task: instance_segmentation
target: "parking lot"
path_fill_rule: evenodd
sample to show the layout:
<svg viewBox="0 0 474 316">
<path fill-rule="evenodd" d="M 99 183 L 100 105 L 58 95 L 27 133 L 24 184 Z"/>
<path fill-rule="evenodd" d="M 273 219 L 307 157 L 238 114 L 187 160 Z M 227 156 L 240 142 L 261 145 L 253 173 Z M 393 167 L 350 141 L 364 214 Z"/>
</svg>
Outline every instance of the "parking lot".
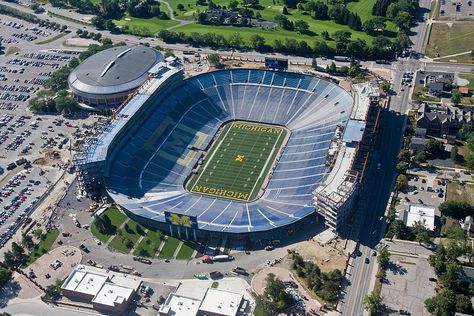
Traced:
<svg viewBox="0 0 474 316">
<path fill-rule="evenodd" d="M 0 202 L 2 206 L 0 209 L 0 247 L 3 247 L 17 229 L 22 226 L 24 218 L 27 218 L 44 192 L 52 185 L 58 175 L 54 170 L 44 169 L 37 166 L 31 166 L 29 168 L 10 173 L 4 179 L 1 183 L 0 190 Z"/>
<path fill-rule="evenodd" d="M 438 209 L 439 205 L 446 200 L 446 195 L 447 181 L 441 178 L 441 176 L 435 171 L 430 172 L 430 171 L 422 169 L 418 169 L 414 170 L 410 170 L 408 174 L 409 181 L 408 184 L 408 189 L 404 192 L 399 193 L 400 202 L 395 206 L 398 212 L 408 209 L 408 205 L 421 205 L 432 206 Z"/>
<path fill-rule="evenodd" d="M 432 268 L 429 264 L 426 258 L 397 255 L 390 255 L 390 262 L 386 274 L 386 282 L 383 282 L 381 294 L 384 299 L 385 310 L 386 314 L 393 315 L 399 315 L 403 313 L 406 315 L 430 315 L 423 305 L 425 300 L 436 295 L 435 288 L 436 277 Z"/>
<path fill-rule="evenodd" d="M 38 200 L 59 177 L 63 170 L 67 168 L 71 153 L 69 144 L 75 145 L 84 135 L 90 124 L 97 120 L 95 116 L 80 112 L 69 115 L 35 114 L 27 109 L 28 101 L 35 96 L 47 79 L 57 70 L 68 63 L 70 59 L 81 52 L 76 49 L 61 49 L 61 43 L 65 38 L 55 39 L 60 33 L 59 25 L 52 26 L 48 23 L 36 24 L 0 14 L 0 36 L 4 49 L 0 59 L 0 201 L 0 247 L 5 244 L 33 210 Z M 78 120 L 87 125 L 79 127 Z M 68 38 L 68 33 L 62 33 Z"/>
<path fill-rule="evenodd" d="M 440 0 L 440 9 L 439 13 L 440 17 L 459 18 L 474 18 L 474 6 L 472 0 Z"/>
</svg>

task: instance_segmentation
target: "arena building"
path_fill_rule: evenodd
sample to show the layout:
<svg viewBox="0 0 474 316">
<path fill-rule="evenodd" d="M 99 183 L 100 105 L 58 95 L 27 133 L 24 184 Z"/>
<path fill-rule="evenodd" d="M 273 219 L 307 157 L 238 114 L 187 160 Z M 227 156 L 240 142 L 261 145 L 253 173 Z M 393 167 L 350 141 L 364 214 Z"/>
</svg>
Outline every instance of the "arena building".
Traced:
<svg viewBox="0 0 474 316">
<path fill-rule="evenodd" d="M 115 106 L 125 101 L 129 95 L 144 83 L 149 77 L 149 72 L 157 65 L 164 61 L 162 54 L 155 49 L 143 46 L 119 46 L 107 49 L 91 56 L 84 61 L 71 72 L 68 79 L 69 88 L 80 104 L 84 107 L 90 109 L 95 109 L 102 108 L 106 106 Z"/>
<path fill-rule="evenodd" d="M 367 89 L 361 91 L 362 97 L 354 90 L 350 93 L 331 80 L 298 73 L 252 69 L 236 69 L 211 72 L 184 79 L 181 67 L 164 64 L 111 121 L 104 132 L 88 142 L 84 148 L 75 158 L 75 164 L 84 193 L 106 192 L 129 216 L 147 225 L 167 231 L 170 235 L 188 239 L 223 238 L 279 239 L 299 229 L 319 214 L 324 217 L 327 227 L 336 232 L 342 229 L 350 216 L 357 194 L 374 128 L 372 123 L 367 125 L 370 109 L 377 108 L 376 103 L 370 104 Z"/>
</svg>

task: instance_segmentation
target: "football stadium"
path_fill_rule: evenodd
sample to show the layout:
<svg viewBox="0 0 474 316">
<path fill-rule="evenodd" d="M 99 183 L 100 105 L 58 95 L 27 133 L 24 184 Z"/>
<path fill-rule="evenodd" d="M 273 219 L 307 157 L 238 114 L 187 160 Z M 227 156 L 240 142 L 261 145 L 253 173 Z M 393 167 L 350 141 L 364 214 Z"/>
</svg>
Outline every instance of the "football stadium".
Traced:
<svg viewBox="0 0 474 316">
<path fill-rule="evenodd" d="M 164 64 L 149 75 L 149 79 L 119 110 L 101 134 L 89 141 L 75 158 L 82 189 L 90 194 L 102 190 L 132 218 L 183 238 L 193 239 L 218 237 L 253 238 L 276 237 L 292 232 L 318 213 L 324 216 L 328 227 L 336 231 L 349 212 L 340 210 L 354 198 L 359 174 L 353 170 L 364 131 L 367 106 L 354 110 L 354 96 L 330 80 L 299 73 L 254 69 L 236 69 L 215 71 L 184 79 L 183 70 L 179 65 Z M 334 199 L 333 194 L 338 194 L 339 200 Z"/>
</svg>

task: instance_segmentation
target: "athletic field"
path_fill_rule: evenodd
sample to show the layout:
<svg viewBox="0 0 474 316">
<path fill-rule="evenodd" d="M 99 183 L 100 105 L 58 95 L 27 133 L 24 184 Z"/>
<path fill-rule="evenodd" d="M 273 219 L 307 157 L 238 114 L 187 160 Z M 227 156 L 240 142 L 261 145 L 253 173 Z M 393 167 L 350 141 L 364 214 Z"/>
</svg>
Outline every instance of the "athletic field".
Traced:
<svg viewBox="0 0 474 316">
<path fill-rule="evenodd" d="M 197 174 L 193 175 L 187 185 L 187 189 L 192 192 L 213 196 L 244 201 L 251 201 L 257 198 L 263 183 L 269 172 L 284 142 L 288 132 L 284 127 L 240 121 L 235 121 L 226 124 L 217 139 L 212 146 Z"/>
</svg>

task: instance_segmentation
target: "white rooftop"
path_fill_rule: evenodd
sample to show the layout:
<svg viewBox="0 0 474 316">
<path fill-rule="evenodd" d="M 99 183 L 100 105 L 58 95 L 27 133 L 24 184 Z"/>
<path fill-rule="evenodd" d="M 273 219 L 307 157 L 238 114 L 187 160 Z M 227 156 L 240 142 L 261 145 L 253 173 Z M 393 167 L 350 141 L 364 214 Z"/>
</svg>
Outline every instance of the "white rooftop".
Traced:
<svg viewBox="0 0 474 316">
<path fill-rule="evenodd" d="M 207 312 L 213 314 L 225 315 L 231 316 L 235 316 L 239 309 L 241 303 L 244 295 L 212 288 L 209 287 L 199 309 L 202 312 Z"/>
<path fill-rule="evenodd" d="M 165 303 L 160 308 L 160 312 L 165 313 L 169 316 L 194 316 L 197 314 L 201 301 L 197 299 L 179 295 L 175 293 L 171 293 L 168 297 Z"/>
<path fill-rule="evenodd" d="M 354 100 L 354 106 L 351 115 L 351 119 L 353 119 L 365 121 L 367 113 L 369 108 L 370 102 L 370 96 L 374 94 L 374 88 L 370 86 L 370 85 L 366 83 L 359 84 L 353 85 L 355 93 Z"/>
<path fill-rule="evenodd" d="M 92 302 L 112 306 L 123 303 L 139 288 L 141 281 L 132 275 L 128 275 L 84 265 L 77 265 L 62 285 L 62 289 L 76 292 L 93 296 Z"/>
<path fill-rule="evenodd" d="M 107 280 L 107 276 L 93 273 L 88 271 L 81 271 L 76 269 L 71 272 L 70 278 L 68 277 L 62 287 L 64 289 L 77 292 L 94 296 L 98 293 L 100 289 Z"/>
<path fill-rule="evenodd" d="M 133 293 L 133 288 L 125 287 L 110 283 L 105 283 L 96 295 L 92 301 L 92 302 L 109 306 L 115 306 L 115 304 L 122 304 L 126 302 Z"/>
<path fill-rule="evenodd" d="M 414 205 L 410 205 L 408 210 L 407 215 L 406 225 L 409 227 L 413 227 L 416 222 L 424 222 L 428 229 L 433 231 L 435 227 L 435 208 L 430 206 Z"/>
</svg>

